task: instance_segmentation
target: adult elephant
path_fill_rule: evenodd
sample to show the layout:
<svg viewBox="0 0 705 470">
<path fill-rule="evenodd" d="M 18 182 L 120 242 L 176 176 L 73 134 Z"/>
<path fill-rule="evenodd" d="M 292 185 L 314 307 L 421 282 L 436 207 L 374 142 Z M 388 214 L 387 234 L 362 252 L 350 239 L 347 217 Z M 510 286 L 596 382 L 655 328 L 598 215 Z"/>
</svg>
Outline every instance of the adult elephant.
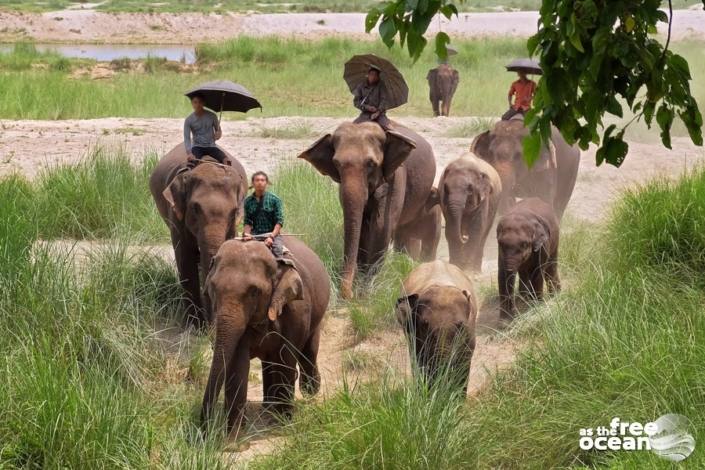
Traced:
<svg viewBox="0 0 705 470">
<path fill-rule="evenodd" d="M 499 121 L 493 129 L 482 133 L 475 138 L 470 148 L 478 156 L 492 165 L 500 176 L 503 188 L 499 212 L 503 213 L 513 206 L 517 198 L 537 197 L 552 205 L 559 219 L 562 217 L 572 194 L 576 182 L 580 159 L 580 153 L 577 147 L 568 145 L 556 129 L 552 129 L 551 144 L 541 151 L 539 160 L 529 169 L 523 158 L 523 139 L 528 132 L 522 119 Z"/>
<path fill-rule="evenodd" d="M 207 161 L 186 172 L 178 173 L 187 161 L 187 153 L 183 144 L 178 144 L 158 162 L 150 177 L 150 190 L 162 218 L 169 228 L 181 285 L 185 288 L 189 322 L 199 327 L 209 320 L 210 312 L 204 312 L 201 296 L 199 268 L 206 273 L 211 260 L 220 246 L 226 239 L 236 236 L 236 224 L 242 214 L 243 202 L 248 187 L 245 170 L 237 160 L 228 154 L 229 166 L 212 163 Z"/>
<path fill-rule="evenodd" d="M 440 64 L 437 68 L 429 70 L 427 77 L 429 85 L 429 98 L 431 102 L 435 116 L 449 116 L 449 112 L 451 103 L 459 82 L 459 72 L 447 64 Z"/>
<path fill-rule="evenodd" d="M 393 130 L 385 132 L 377 123 L 366 122 L 362 123 L 343 123 L 331 134 L 324 135 L 298 157 L 309 162 L 321 173 L 339 183 L 339 191 L 344 217 L 344 262 L 341 285 L 341 295 L 345 298 L 351 298 L 353 281 L 359 263 L 366 268 L 372 266 L 382 258 L 393 238 L 397 249 L 404 250 L 413 240 L 422 239 L 422 245 L 433 241 L 424 240 L 424 226 L 431 222 L 426 219 L 436 216 L 425 208 L 430 195 L 436 168 L 433 152 L 428 142 L 416 133 L 396 123 Z M 421 252 L 428 251 L 422 246 Z"/>
<path fill-rule="evenodd" d="M 320 386 L 320 376 L 317 365 L 317 359 L 322 319 L 327 308 L 330 294 L 330 279 L 323 264 L 316 254 L 301 241 L 290 236 L 284 240 L 292 258 L 277 261 L 271 252 L 262 242 L 229 240 L 220 247 L 206 280 L 206 292 L 215 314 L 215 342 L 212 363 L 203 401 L 201 418 L 204 426 L 208 421 L 221 389 L 225 384 L 225 406 L 229 434 L 236 434 L 240 426 L 247 397 L 250 360 L 256 357 L 262 361 L 264 404 L 287 417 L 291 412 L 298 366 L 301 372 L 300 389 L 307 394 L 316 394 Z"/>
<path fill-rule="evenodd" d="M 481 271 L 484 246 L 495 217 L 502 191 L 502 184 L 499 175 L 491 165 L 473 155 L 467 155 L 453 161 L 446 166 L 439 183 L 440 203 L 446 222 L 445 234 L 449 247 L 449 261 L 462 269 L 470 268 L 475 271 Z"/>
</svg>

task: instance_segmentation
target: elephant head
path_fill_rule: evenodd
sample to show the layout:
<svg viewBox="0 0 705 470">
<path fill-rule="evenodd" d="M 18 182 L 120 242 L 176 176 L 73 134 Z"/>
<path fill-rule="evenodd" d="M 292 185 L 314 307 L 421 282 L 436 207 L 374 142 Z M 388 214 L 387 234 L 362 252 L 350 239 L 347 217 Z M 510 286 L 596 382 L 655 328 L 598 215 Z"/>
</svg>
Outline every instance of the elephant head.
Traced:
<svg viewBox="0 0 705 470">
<path fill-rule="evenodd" d="M 499 121 L 492 130 L 485 131 L 476 137 L 471 145 L 471 151 L 486 161 L 494 165 L 503 162 L 521 162 L 523 155 L 523 139 L 528 133 L 522 120 L 515 120 L 513 121 Z"/>
<path fill-rule="evenodd" d="M 493 189 L 491 180 L 487 173 L 480 170 L 468 160 L 460 159 L 451 163 L 445 170 L 439 183 L 440 201 L 446 223 L 446 237 L 451 244 L 458 245 L 466 243 L 469 238 L 463 223 L 463 216 L 473 214 L 492 194 Z"/>
<path fill-rule="evenodd" d="M 416 145 L 414 141 L 399 133 L 392 131 L 383 131 L 381 127 L 375 123 L 368 122 L 359 124 L 345 123 L 339 126 L 333 134 L 326 134 L 298 157 L 310 163 L 321 173 L 339 183 L 340 200 L 343 207 L 344 223 L 344 260 L 341 293 L 344 298 L 352 298 L 352 284 L 357 268 L 360 239 L 363 227 L 363 215 L 369 199 L 383 193 L 382 186 L 391 181 L 397 169 L 402 165 Z"/>
<path fill-rule="evenodd" d="M 231 169 L 209 164 L 202 164 L 191 170 L 177 175 L 164 193 L 164 195 L 170 203 L 174 223 L 184 224 L 185 228 L 196 239 L 200 255 L 200 266 L 204 271 L 210 264 L 212 258 L 224 241 L 236 235 L 236 226 L 241 210 L 241 204 L 247 189 L 247 182 L 242 180 L 241 176 Z"/>
<path fill-rule="evenodd" d="M 465 363 L 469 368 L 468 348 L 474 347 L 472 334 L 477 311 L 476 302 L 471 292 L 452 286 L 432 286 L 419 293 L 413 293 L 398 299 L 396 305 L 396 317 L 405 331 L 420 368 L 431 380 L 448 365 L 447 361 L 452 360 L 456 363 Z M 458 379 L 463 382 L 467 382 L 467 368 Z"/>
<path fill-rule="evenodd" d="M 287 304 L 295 300 L 304 300 L 303 282 L 298 272 L 292 264 L 277 261 L 271 252 L 262 242 L 230 240 L 222 244 L 214 258 L 205 283 L 206 294 L 215 316 L 216 334 L 213 359 L 203 404 L 202 419 L 206 421 L 226 379 L 246 388 L 249 365 L 249 347 L 245 332 L 249 326 L 275 323 Z M 245 398 L 231 404 L 233 408 L 227 410 L 229 431 L 238 424 Z M 246 366 L 241 370 L 235 365 L 237 357 L 245 362 Z"/>
<path fill-rule="evenodd" d="M 500 220 L 497 227 L 497 237 L 499 249 L 499 257 L 501 264 L 498 269 L 511 273 L 517 272 L 521 266 L 544 247 L 549 239 L 549 229 L 540 219 L 517 213 L 509 213 Z"/>
</svg>

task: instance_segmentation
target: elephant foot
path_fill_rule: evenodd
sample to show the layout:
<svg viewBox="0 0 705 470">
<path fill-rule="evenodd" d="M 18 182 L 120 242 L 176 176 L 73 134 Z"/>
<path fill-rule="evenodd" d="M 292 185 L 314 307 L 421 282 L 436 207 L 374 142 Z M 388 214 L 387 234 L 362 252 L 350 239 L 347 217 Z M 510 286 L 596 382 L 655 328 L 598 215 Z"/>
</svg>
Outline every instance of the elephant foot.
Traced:
<svg viewBox="0 0 705 470">
<path fill-rule="evenodd" d="M 343 280 L 341 286 L 340 294 L 343 299 L 349 300 L 353 298 L 353 296 L 352 281 Z"/>
<path fill-rule="evenodd" d="M 302 394 L 310 396 L 314 396 L 319 392 L 320 388 L 320 374 L 316 366 L 310 375 L 306 373 L 302 374 L 300 380 L 300 387 Z"/>
</svg>

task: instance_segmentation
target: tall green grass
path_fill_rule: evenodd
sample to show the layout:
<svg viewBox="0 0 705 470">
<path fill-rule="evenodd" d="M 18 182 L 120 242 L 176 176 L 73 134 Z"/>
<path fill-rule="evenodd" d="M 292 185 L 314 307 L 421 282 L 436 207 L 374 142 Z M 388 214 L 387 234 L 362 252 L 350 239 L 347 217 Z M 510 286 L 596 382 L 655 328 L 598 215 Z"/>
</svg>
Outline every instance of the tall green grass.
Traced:
<svg viewBox="0 0 705 470">
<path fill-rule="evenodd" d="M 0 387 L 0 468 L 223 468 L 216 442 L 200 440 L 190 410 L 200 390 L 190 390 L 183 377 L 180 396 L 167 394 L 164 383 L 167 360 L 160 342 L 155 339 L 155 329 L 182 315 L 178 306 L 179 288 L 173 269 L 163 261 L 147 254 L 130 254 L 124 247 L 94 254 L 79 271 L 75 271 L 71 253 L 58 253 L 33 243 L 40 237 L 40 228 L 28 216 L 34 203 L 28 182 L 14 177 L 0 180 L 0 199 L 3 211 L 0 234 L 0 283 L 0 369 L 4 371 Z"/>
<path fill-rule="evenodd" d="M 580 451 L 578 444 L 580 428 L 607 425 L 615 415 L 626 421 L 647 422 L 669 412 L 688 416 L 696 443 L 705 438 L 705 390 L 702 386 L 705 380 L 705 318 L 701 309 L 705 300 L 700 255 L 705 248 L 698 228 L 705 218 L 705 198 L 698 197 L 705 188 L 705 170 L 699 170 L 677 182 L 657 181 L 629 194 L 618 203 L 603 233 L 597 237 L 587 234 L 573 238 L 566 261 L 581 262 L 581 266 L 562 266 L 562 271 L 576 276 L 560 296 L 525 313 L 512 334 L 522 336 L 531 344 L 508 371 L 499 373 L 478 400 L 459 408 L 451 400 L 441 403 L 427 397 L 413 401 L 395 400 L 418 390 L 413 380 L 394 385 L 383 381 L 368 388 L 346 391 L 323 405 L 310 405 L 286 432 L 290 437 L 273 455 L 256 460 L 254 468 L 354 468 L 374 466 L 388 468 L 563 468 L 603 467 L 616 468 L 670 468 L 670 464 L 649 452 L 612 452 Z M 683 463 L 688 469 L 705 466 L 705 453 L 699 448 Z M 410 429 L 401 437 L 395 429 L 408 419 L 425 432 Z M 433 460 L 417 456 L 416 449 L 427 449 L 443 445 L 443 451 L 426 450 Z"/>
<path fill-rule="evenodd" d="M 88 153 L 77 165 L 65 165 L 53 167 L 43 171 L 35 184 L 36 190 L 37 216 L 41 224 L 41 236 L 48 238 L 106 238 L 127 235 L 148 240 L 168 240 L 166 228 L 157 211 L 148 187 L 149 176 L 159 158 L 156 154 L 149 153 L 135 166 L 126 152 L 121 149 L 96 148 Z"/>
</svg>

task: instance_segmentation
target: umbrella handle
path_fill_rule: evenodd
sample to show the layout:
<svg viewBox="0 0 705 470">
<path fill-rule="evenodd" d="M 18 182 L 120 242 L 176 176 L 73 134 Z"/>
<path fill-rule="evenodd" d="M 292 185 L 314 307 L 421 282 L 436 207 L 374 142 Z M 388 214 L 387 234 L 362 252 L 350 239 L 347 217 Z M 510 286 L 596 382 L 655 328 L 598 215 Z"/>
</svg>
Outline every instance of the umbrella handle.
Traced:
<svg viewBox="0 0 705 470">
<path fill-rule="evenodd" d="M 219 125 L 220 125 L 222 117 L 222 113 L 224 105 L 225 92 L 223 92 L 221 96 L 221 104 L 220 108 L 218 121 Z"/>
</svg>

